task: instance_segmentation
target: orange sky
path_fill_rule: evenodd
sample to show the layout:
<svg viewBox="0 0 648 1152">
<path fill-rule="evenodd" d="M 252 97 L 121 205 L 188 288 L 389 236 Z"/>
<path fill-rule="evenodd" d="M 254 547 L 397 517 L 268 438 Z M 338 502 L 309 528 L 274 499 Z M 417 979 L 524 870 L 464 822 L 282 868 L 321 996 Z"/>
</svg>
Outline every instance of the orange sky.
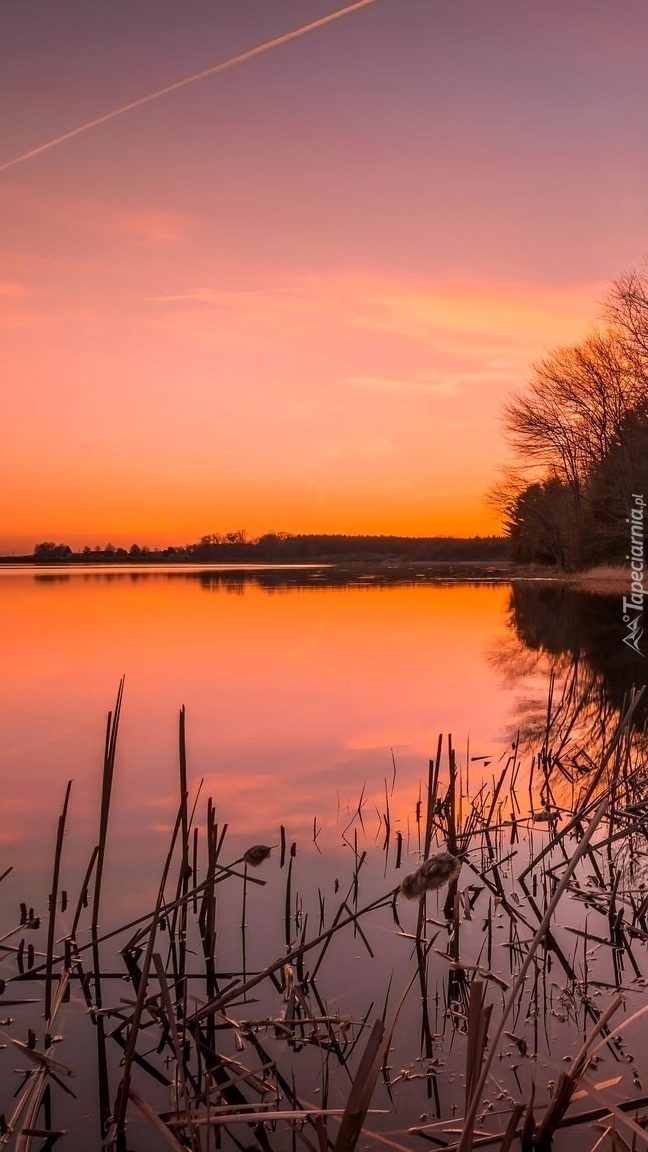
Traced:
<svg viewBox="0 0 648 1152">
<path fill-rule="evenodd" d="M 499 425 L 501 402 L 545 349 L 580 338 L 595 319 L 609 279 L 643 258 L 648 174 L 642 139 L 646 81 L 639 63 L 648 40 L 648 14 L 638 0 L 625 0 L 622 27 L 603 1 L 520 5 L 510 0 L 460 0 L 449 9 L 428 0 L 380 0 L 304 36 L 146 104 L 12 166 L 8 162 L 124 105 L 336 10 L 324 0 L 188 0 L 187 5 L 118 2 L 105 11 L 66 0 L 55 8 L 39 1 L 0 13 L 11 114 L 0 155 L 0 383 L 3 395 L 0 550 L 28 550 L 45 538 L 73 544 L 184 543 L 214 531 L 322 531 L 465 535 L 498 529 L 483 497 L 505 452 Z"/>
</svg>

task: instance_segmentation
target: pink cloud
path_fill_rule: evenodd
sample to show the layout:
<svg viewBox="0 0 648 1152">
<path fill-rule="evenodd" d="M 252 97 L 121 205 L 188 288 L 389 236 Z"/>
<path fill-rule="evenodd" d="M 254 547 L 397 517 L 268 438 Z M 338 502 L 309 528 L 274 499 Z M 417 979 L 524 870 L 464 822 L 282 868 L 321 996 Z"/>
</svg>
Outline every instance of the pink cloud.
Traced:
<svg viewBox="0 0 648 1152">
<path fill-rule="evenodd" d="M 282 283 L 242 291 L 215 286 L 188 287 L 149 299 L 159 310 L 151 314 L 150 323 L 197 347 L 227 349 L 280 351 L 284 366 L 302 356 L 311 378 L 314 349 L 325 346 L 325 363 L 337 341 L 344 342 L 349 371 L 337 379 L 359 389 L 445 394 L 496 383 L 524 372 L 532 361 L 554 345 L 579 340 L 593 321 L 605 288 L 599 284 L 583 284 L 561 289 L 490 281 L 424 280 L 350 272 L 311 277 L 287 277 Z M 266 375 L 274 371 L 268 359 Z"/>
<path fill-rule="evenodd" d="M 126 235 L 130 235 L 147 244 L 155 246 L 162 245 L 176 245 L 186 241 L 188 233 L 187 219 L 178 213 L 150 209 L 132 212 L 117 213 L 116 223 Z"/>
<path fill-rule="evenodd" d="M 44 194 L 39 191 L 27 192 L 22 190 L 18 196 L 9 196 L 10 207 L 25 222 L 30 221 L 38 234 L 46 224 L 48 234 L 78 237 L 79 233 L 113 241 L 117 238 L 132 239 L 151 247 L 178 245 L 188 242 L 193 230 L 193 221 L 186 214 L 151 206 L 131 208 L 99 198 L 68 195 Z"/>
<path fill-rule="evenodd" d="M 29 292 L 25 285 L 16 282 L 0 280 L 0 302 L 9 302 L 21 301 L 27 298 Z"/>
</svg>

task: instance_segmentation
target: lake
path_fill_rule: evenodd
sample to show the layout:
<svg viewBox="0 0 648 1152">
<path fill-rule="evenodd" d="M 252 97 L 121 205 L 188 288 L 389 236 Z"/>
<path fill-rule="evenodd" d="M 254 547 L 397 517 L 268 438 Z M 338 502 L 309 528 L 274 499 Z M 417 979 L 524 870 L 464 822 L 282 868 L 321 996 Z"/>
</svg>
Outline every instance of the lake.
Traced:
<svg viewBox="0 0 648 1152">
<path fill-rule="evenodd" d="M 293 836 L 308 834 L 315 817 L 326 830 L 336 828 L 338 808 L 354 807 L 364 784 L 370 811 L 379 800 L 395 759 L 400 784 L 417 783 L 442 731 L 451 733 L 463 754 L 469 739 L 474 755 L 498 752 L 516 730 L 519 701 L 530 691 L 528 682 L 511 683 L 494 659 L 508 637 L 508 586 L 284 587 L 229 573 L 162 570 L 122 572 L 114 570 L 75 572 L 4 571 L 0 576 L 0 602 L 4 673 L 0 765 L 3 793 L 0 838 L 13 863 L 33 860 L 33 845 L 52 838 L 67 778 L 73 778 L 70 820 L 71 837 L 83 832 L 97 810 L 106 712 L 112 707 L 120 677 L 126 678 L 115 786 L 115 851 L 130 858 L 136 828 L 138 851 L 163 839 L 175 812 L 177 792 L 177 718 L 180 705 L 186 706 L 189 777 L 213 797 L 220 817 L 239 835 L 272 841 L 281 822 Z"/>
<path fill-rule="evenodd" d="M 460 808 L 484 788 L 492 792 L 515 742 L 520 756 L 519 788 L 529 791 L 532 753 L 544 740 L 549 676 L 557 676 L 552 740 L 562 745 L 569 773 L 554 772 L 552 803 L 568 802 L 566 779 L 589 770 L 575 750 L 577 736 L 595 759 L 597 743 L 614 723 L 632 684 L 645 676 L 638 657 L 623 647 L 618 596 L 592 597 L 557 583 L 392 583 L 374 575 L 330 583 L 322 570 L 135 569 L 9 570 L 0 571 L 0 623 L 3 639 L 3 687 L 0 729 L 0 875 L 13 868 L 0 885 L 0 908 L 7 930 L 15 926 L 20 902 L 46 920 L 57 826 L 68 779 L 72 781 L 58 888 L 75 894 L 57 914 L 56 939 L 69 934 L 76 895 L 98 833 L 106 717 L 125 676 L 103 884 L 101 927 L 105 932 L 153 907 L 179 799 L 178 717 L 184 705 L 189 799 L 202 826 L 209 796 L 220 832 L 227 826 L 225 858 L 237 861 L 251 844 L 272 846 L 272 857 L 246 885 L 246 914 L 239 881 L 221 885 L 219 924 L 235 923 L 236 931 L 220 931 L 218 956 L 221 967 L 237 974 L 282 953 L 310 915 L 311 932 L 328 922 L 334 896 L 351 885 L 350 908 L 379 898 L 418 865 L 424 832 L 428 764 L 444 734 L 442 778 L 447 781 L 448 735 L 456 749 Z M 390 971 L 407 970 L 416 923 L 406 906 L 401 937 L 384 913 L 368 915 L 380 946 L 369 974 L 356 962 L 365 945 L 355 933 L 331 947 L 326 1001 L 354 1017 L 384 997 Z M 64 1148 L 98 1147 L 96 1117 L 102 1105 L 87 1067 L 85 1119 L 72 1112 Z M 441 1058 L 442 1042 L 427 1054 L 426 1076 L 401 1038 L 398 1054 L 409 1068 L 405 1080 L 422 1079 L 429 1107 L 449 1117 L 456 1106 L 447 1080 L 440 1098 L 430 1106 L 430 1061 Z M 399 1141 L 422 1107 L 420 1099 L 397 1124 L 374 1121 Z M 68 1005 L 65 1018 L 77 1052 L 83 1050 L 79 1021 Z M 481 928 L 469 916 L 461 937 L 479 952 Z M 34 1027 L 29 1006 L 20 1006 L 11 1029 Z M 2 977 L 15 980 L 15 945 L 2 962 Z M 359 856 L 365 851 L 376 860 L 357 876 Z M 134 1124 L 135 1147 L 154 1147 Z M 446 1008 L 436 1002 L 438 1036 L 451 991 L 446 989 Z M 267 991 L 253 1012 L 271 1013 Z M 416 1012 L 408 1006 L 404 1015 L 417 1035 Z M 2 1002 L 25 983 L 8 983 Z M 10 1049 L 0 1070 L 14 1068 Z M 78 990 L 70 1001 L 86 1013 Z M 278 866 L 282 836 L 287 852 Z M 241 916 L 249 926 L 241 942 Z M 87 923 L 77 938 L 89 940 Z M 205 855 L 203 830 L 197 843 Z"/>
</svg>

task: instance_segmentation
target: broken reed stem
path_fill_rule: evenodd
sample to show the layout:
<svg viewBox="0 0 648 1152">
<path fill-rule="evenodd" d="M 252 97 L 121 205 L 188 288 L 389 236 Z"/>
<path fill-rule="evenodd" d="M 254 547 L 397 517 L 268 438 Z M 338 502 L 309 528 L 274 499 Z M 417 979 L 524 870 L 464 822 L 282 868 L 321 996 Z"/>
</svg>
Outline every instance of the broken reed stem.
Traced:
<svg viewBox="0 0 648 1152">
<path fill-rule="evenodd" d="M 310 940 L 296 947 L 243 984 L 236 983 L 208 1002 L 188 1017 L 187 1023 L 193 1025 L 221 1010 L 228 1004 L 242 996 L 285 965 L 292 962 L 311 949 L 328 940 L 333 933 L 353 923 L 360 917 L 381 907 L 391 905 L 394 894 L 398 892 L 398 887 L 367 905 L 359 911 L 338 922 L 335 926 Z"/>
<path fill-rule="evenodd" d="M 244 876 L 242 890 L 242 906 L 241 929 L 241 963 L 244 981 L 247 977 L 247 940 L 246 936 L 247 900 L 247 891 L 248 865 L 244 862 Z"/>
<path fill-rule="evenodd" d="M 62 812 L 59 818 L 50 899 L 47 944 L 45 993 L 44 1004 L 44 1013 L 48 1026 L 51 1021 L 52 1011 L 52 995 L 53 961 L 56 916 L 58 897 L 58 891 L 63 840 L 72 781 L 68 780 Z"/>
<path fill-rule="evenodd" d="M 382 1020 L 376 1020 L 364 1050 L 351 1088 L 334 1147 L 334 1152 L 352 1152 L 360 1135 L 382 1062 L 385 1026 Z"/>
<path fill-rule="evenodd" d="M 376 1020 L 364 1050 L 351 1088 L 334 1147 L 334 1152 L 353 1152 L 361 1133 L 380 1070 L 384 1063 L 398 1018 L 417 976 L 419 965 L 418 961 L 415 969 L 391 1015 L 388 1023 L 380 1019 Z M 426 945 L 425 956 L 432 946 L 432 941 Z"/>
<path fill-rule="evenodd" d="M 284 936 L 286 948 L 289 949 L 291 942 L 291 918 L 292 896 L 292 871 L 294 856 L 292 850 L 288 863 L 288 868 L 286 876 L 285 896 L 284 903 Z"/>
<path fill-rule="evenodd" d="M 549 1147 L 551 1138 L 568 1107 L 579 1080 L 586 1070 L 594 1054 L 590 1051 L 595 1039 L 603 1030 L 609 1020 L 623 1003 L 623 997 L 619 995 L 612 1002 L 596 1023 L 574 1059 L 569 1073 L 562 1072 L 555 1092 L 535 1134 L 535 1140 L 538 1147 Z"/>
<path fill-rule="evenodd" d="M 190 1099 L 187 1083 L 185 1065 L 182 1048 L 182 1039 L 179 1034 L 176 1025 L 174 1011 L 163 962 L 159 953 L 154 953 L 152 959 L 160 986 L 161 1001 L 164 1008 L 171 1037 L 176 1060 L 177 1075 L 185 1108 L 184 1122 L 190 1133 L 191 1148 L 195 1150 L 198 1147 L 194 1138 L 191 1120 Z M 132 1085 L 129 1091 L 132 1099 Z"/>
<path fill-rule="evenodd" d="M 345 910 L 348 911 L 348 902 L 351 898 L 356 882 L 357 871 L 363 865 L 367 854 L 363 852 L 362 856 L 356 870 L 354 870 L 354 875 L 346 895 L 340 904 L 331 925 L 328 930 L 321 929 L 321 934 L 326 934 L 326 939 L 321 952 L 314 966 L 311 979 L 314 981 L 321 965 L 333 935 L 337 929 L 339 920 Z"/>
<path fill-rule="evenodd" d="M 114 713 L 109 713 L 107 721 L 102 788 L 99 837 L 95 875 L 95 884 L 93 901 L 91 926 L 93 935 L 97 933 L 101 891 L 112 787 L 119 724 L 125 680 L 123 676 L 119 684 Z"/>
<path fill-rule="evenodd" d="M 149 972 L 151 966 L 157 929 L 161 915 L 165 887 L 173 853 L 182 820 L 181 809 L 177 816 L 160 883 L 154 918 L 151 926 L 142 968 L 141 980 L 135 1007 L 131 1020 L 125 1052 L 123 1076 L 117 1091 L 114 1113 L 114 1124 L 117 1131 L 123 1130 L 129 1094 L 132 1064 L 135 1056 L 137 1039 L 146 996 Z"/>
<path fill-rule="evenodd" d="M 553 849 L 561 839 L 578 826 L 585 814 L 607 766 L 617 746 L 620 742 L 645 691 L 645 686 L 638 691 L 634 693 L 627 709 L 621 718 L 614 734 L 598 768 L 580 803 L 578 811 L 558 836 L 552 838 L 521 873 L 519 879 L 523 880 Z"/>
<path fill-rule="evenodd" d="M 479 1080 L 476 1084 L 464 1122 L 464 1129 L 458 1146 L 459 1152 L 470 1152 L 472 1145 L 472 1132 L 479 1103 L 482 1094 L 503 1033 L 505 1024 L 520 992 L 528 970 L 549 927 L 554 913 L 579 861 L 585 853 L 596 829 L 606 813 L 608 802 L 605 798 L 599 806 L 566 869 L 547 908 L 546 912 L 530 945 L 505 1003 L 495 1035 L 489 1046 Z"/>
<path fill-rule="evenodd" d="M 434 819 L 437 801 L 440 767 L 443 742 L 443 737 L 440 732 L 438 739 L 436 758 L 429 761 L 428 792 L 424 842 L 424 859 L 427 859 L 430 853 Z"/>
<path fill-rule="evenodd" d="M 167 1126 L 159 1117 L 155 1111 L 131 1085 L 128 1094 L 131 1101 L 142 1113 L 149 1122 L 151 1126 L 160 1136 L 169 1147 L 177 1152 L 182 1152 L 186 1147 L 185 1143 L 180 1143 Z M 192 1143 L 191 1147 L 196 1147 Z"/>
<path fill-rule="evenodd" d="M 181 996 L 186 968 L 186 946 L 188 911 L 187 897 L 191 872 L 189 864 L 189 828 L 186 744 L 185 710 L 184 704 L 179 711 L 179 775 L 180 797 L 181 845 L 180 880 L 177 895 L 182 901 L 179 907 L 179 921 L 178 960 L 176 978 L 176 994 Z M 176 934 L 172 932 L 171 939 Z"/>
<path fill-rule="evenodd" d="M 144 914 L 110 931 L 83 945 L 79 945 L 76 950 L 79 955 L 99 944 L 104 943 L 131 929 L 154 919 L 156 910 L 150 910 Z M 209 875 L 207 879 L 188 891 L 187 898 L 192 898 L 198 894 L 203 893 L 211 885 L 217 884 L 231 876 L 243 879 L 243 874 L 234 870 L 234 866 L 241 861 L 237 860 L 231 865 L 217 865 L 213 874 Z M 22 982 L 26 978 L 32 979 L 46 969 L 46 961 L 31 969 L 29 973 L 24 976 L 19 975 L 10 977 L 6 980 L 7 984 L 16 981 Z M 179 907 L 184 898 L 180 898 L 164 904 L 161 910 L 161 915 L 165 916 Z M 248 883 L 253 883 L 264 887 L 266 882 L 260 878 L 248 875 Z M 54 963 L 64 960 L 64 954 L 54 956 Z M 141 930 L 135 937 L 141 937 L 148 932 L 148 927 Z M 136 938 L 129 942 L 130 948 L 134 945 Z M 90 865 L 87 873 L 91 871 Z"/>
<path fill-rule="evenodd" d="M 70 934 L 70 938 L 75 941 L 77 932 L 78 924 L 84 907 L 87 907 L 88 899 L 88 889 L 91 877 L 99 851 L 98 845 L 95 845 L 81 886 Z"/>
<path fill-rule="evenodd" d="M 119 722 L 125 681 L 123 676 L 119 683 L 114 712 L 108 714 L 103 769 L 99 837 L 95 858 L 94 852 L 87 872 L 88 882 L 94 862 L 95 878 L 91 922 L 91 940 L 88 946 L 92 949 L 94 1000 L 92 1007 L 102 1009 L 102 1000 L 98 922 L 105 854 Z M 103 1017 L 93 1014 L 92 1018 L 96 1028 L 100 1123 L 102 1136 L 106 1133 L 110 1114 L 110 1090 L 104 1021 Z M 80 903 L 84 903 L 84 891 L 80 895 Z M 75 920 L 75 928 L 78 921 L 78 916 Z"/>
</svg>

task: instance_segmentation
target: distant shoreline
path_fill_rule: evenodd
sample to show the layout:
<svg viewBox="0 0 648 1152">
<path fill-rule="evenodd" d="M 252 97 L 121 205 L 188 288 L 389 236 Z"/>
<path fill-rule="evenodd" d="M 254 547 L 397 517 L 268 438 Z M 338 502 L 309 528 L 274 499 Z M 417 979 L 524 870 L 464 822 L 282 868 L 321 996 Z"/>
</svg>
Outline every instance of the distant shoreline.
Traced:
<svg viewBox="0 0 648 1152">
<path fill-rule="evenodd" d="M 154 559 L 131 561 L 89 560 L 44 564 L 29 557 L 0 557 L 0 570 L 20 569 L 43 575 L 104 574 L 144 575 L 162 571 L 192 574 L 214 572 L 243 578 L 264 572 L 298 576 L 310 574 L 312 583 L 319 572 L 323 581 L 357 583 L 433 582 L 456 583 L 468 582 L 503 583 L 527 580 L 568 584 L 583 591 L 604 594 L 623 592 L 627 587 L 627 575 L 623 568 L 604 567 L 578 573 L 565 573 L 548 566 L 518 564 L 514 561 L 466 560 L 433 561 L 402 559 L 381 560 L 369 559 L 313 561 L 296 560 L 268 561 L 215 561 Z"/>
</svg>

